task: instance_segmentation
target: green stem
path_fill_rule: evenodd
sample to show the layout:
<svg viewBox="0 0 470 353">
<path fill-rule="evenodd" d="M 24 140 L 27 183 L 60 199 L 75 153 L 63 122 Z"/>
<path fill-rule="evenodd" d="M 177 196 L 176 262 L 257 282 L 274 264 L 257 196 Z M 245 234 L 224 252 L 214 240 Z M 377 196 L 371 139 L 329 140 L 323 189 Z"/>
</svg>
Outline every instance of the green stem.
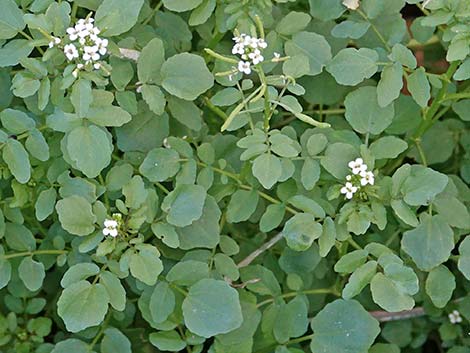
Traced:
<svg viewBox="0 0 470 353">
<path fill-rule="evenodd" d="M 362 10 L 358 9 L 356 11 L 363 19 L 369 23 L 372 29 L 375 33 L 379 39 L 384 45 L 388 52 L 389 51 L 390 52 L 391 51 L 391 47 L 390 47 L 385 39 L 376 26 L 370 20 L 367 16 Z"/>
<path fill-rule="evenodd" d="M 164 2 L 160 1 L 159 2 L 156 6 L 152 11 L 151 15 L 141 24 L 143 25 L 147 25 L 152 19 L 162 6 Z"/>
<path fill-rule="evenodd" d="M 295 339 L 289 340 L 286 344 L 286 345 L 290 345 L 300 343 L 306 341 L 308 341 L 312 339 L 314 335 L 312 334 L 310 335 L 308 335 L 300 337 Z"/>
<path fill-rule="evenodd" d="M 228 117 L 226 113 L 222 110 L 213 104 L 208 97 L 203 97 L 204 102 L 207 107 L 218 116 L 224 120 L 225 121 L 226 121 Z"/>
<path fill-rule="evenodd" d="M 98 333 L 94 338 L 92 342 L 89 344 L 88 348 L 88 352 L 89 352 L 93 351 L 94 347 L 102 336 L 107 327 L 111 317 L 111 311 L 109 311 L 103 323 L 101 324 L 100 329 Z"/>
<path fill-rule="evenodd" d="M 21 252 L 15 253 L 2 255 L 1 257 L 3 260 L 7 260 L 12 258 L 28 256 L 41 255 L 59 255 L 68 253 L 68 251 L 66 250 L 36 250 L 34 251 L 25 252 Z"/>
<path fill-rule="evenodd" d="M 276 298 L 287 298 L 294 297 L 298 295 L 314 295 L 331 294 L 336 296 L 340 296 L 339 295 L 334 289 L 330 288 L 322 288 L 320 289 L 312 289 L 294 292 L 291 292 L 283 294 L 275 298 L 271 298 L 261 302 L 257 304 L 258 308 L 267 304 L 274 302 Z"/>
</svg>

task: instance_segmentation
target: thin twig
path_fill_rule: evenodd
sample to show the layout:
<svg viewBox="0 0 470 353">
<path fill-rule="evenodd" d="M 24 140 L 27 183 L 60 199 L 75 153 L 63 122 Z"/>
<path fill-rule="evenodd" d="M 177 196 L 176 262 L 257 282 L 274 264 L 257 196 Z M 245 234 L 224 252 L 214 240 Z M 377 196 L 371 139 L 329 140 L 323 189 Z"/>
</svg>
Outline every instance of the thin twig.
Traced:
<svg viewBox="0 0 470 353">
<path fill-rule="evenodd" d="M 252 263 L 254 260 L 264 252 L 269 249 L 273 246 L 279 241 L 283 238 L 283 235 L 284 234 L 280 233 L 274 237 L 260 247 L 254 251 L 239 263 L 237 266 L 239 268 L 245 267 Z"/>
</svg>

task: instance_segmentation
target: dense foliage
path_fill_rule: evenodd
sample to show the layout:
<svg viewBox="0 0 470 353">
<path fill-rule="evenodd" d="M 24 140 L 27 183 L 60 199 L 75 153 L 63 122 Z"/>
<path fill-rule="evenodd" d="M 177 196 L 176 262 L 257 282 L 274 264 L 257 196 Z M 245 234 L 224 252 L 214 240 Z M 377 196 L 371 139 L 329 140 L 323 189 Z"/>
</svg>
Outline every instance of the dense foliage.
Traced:
<svg viewBox="0 0 470 353">
<path fill-rule="evenodd" d="M 469 353 L 470 307 L 470 213 L 470 4 L 469 0 L 187 0 L 0 0 L 0 239 L 0 351 L 8 353 L 115 353 L 176 351 L 222 353 L 371 353 L 432 352 Z"/>
</svg>

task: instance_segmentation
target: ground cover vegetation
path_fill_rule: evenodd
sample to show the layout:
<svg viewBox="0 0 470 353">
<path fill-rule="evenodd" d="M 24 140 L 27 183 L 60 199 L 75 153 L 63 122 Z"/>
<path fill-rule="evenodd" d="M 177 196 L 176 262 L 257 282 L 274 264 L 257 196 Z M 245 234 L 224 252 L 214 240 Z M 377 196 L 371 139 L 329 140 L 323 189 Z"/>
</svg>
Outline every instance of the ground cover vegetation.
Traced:
<svg viewBox="0 0 470 353">
<path fill-rule="evenodd" d="M 8 353 L 129 353 L 133 352 L 288 353 L 367 353 L 470 352 L 470 187 L 470 3 L 466 0 L 111 0 L 0 0 L 0 351 Z"/>
</svg>

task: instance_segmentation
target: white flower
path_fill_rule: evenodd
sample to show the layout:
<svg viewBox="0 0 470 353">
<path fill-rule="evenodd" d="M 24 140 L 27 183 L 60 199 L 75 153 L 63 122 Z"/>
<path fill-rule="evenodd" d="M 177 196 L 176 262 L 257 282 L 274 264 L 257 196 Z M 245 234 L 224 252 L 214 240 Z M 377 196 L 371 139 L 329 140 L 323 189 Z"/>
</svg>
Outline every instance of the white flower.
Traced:
<svg viewBox="0 0 470 353">
<path fill-rule="evenodd" d="M 375 179 L 374 174 L 370 171 L 361 171 L 360 173 L 361 179 L 360 181 L 362 186 L 366 186 L 367 184 L 374 185 L 375 181 Z"/>
<path fill-rule="evenodd" d="M 245 46 L 241 43 L 237 43 L 233 46 L 232 50 L 232 54 L 238 54 L 242 55 L 245 54 Z"/>
<path fill-rule="evenodd" d="M 365 164 L 364 163 L 362 158 L 357 158 L 357 159 L 348 163 L 349 168 L 351 169 L 353 174 L 357 175 L 361 173 L 363 171 L 367 171 L 367 165 Z"/>
<path fill-rule="evenodd" d="M 359 0 L 343 0 L 342 4 L 348 8 L 348 9 L 352 10 L 356 10 L 360 5 Z"/>
<path fill-rule="evenodd" d="M 248 75 L 251 74 L 251 63 L 247 61 L 240 61 L 238 64 L 238 70 L 243 73 L 248 74 Z"/>
<path fill-rule="evenodd" d="M 459 311 L 455 310 L 454 310 L 448 315 L 449 321 L 452 323 L 450 324 L 454 324 L 461 323 L 462 321 L 462 317 L 460 315 Z"/>
<path fill-rule="evenodd" d="M 69 39 L 72 41 L 76 40 L 78 37 L 78 32 L 79 32 L 76 28 L 72 27 L 68 27 L 66 31 L 69 35 Z"/>
<path fill-rule="evenodd" d="M 100 63 L 96 63 L 93 65 L 96 70 L 100 69 L 101 68 L 101 64 Z"/>
<path fill-rule="evenodd" d="M 100 39 L 99 43 L 97 40 L 97 45 L 99 46 L 99 50 L 98 50 L 101 55 L 105 55 L 107 53 L 108 39 Z"/>
<path fill-rule="evenodd" d="M 79 72 L 78 68 L 76 69 L 72 72 L 72 76 L 76 78 L 78 77 L 78 70 Z"/>
<path fill-rule="evenodd" d="M 109 235 L 112 237 L 116 237 L 118 234 L 118 223 L 116 220 L 110 219 L 105 219 L 104 223 L 103 234 L 104 235 L 106 236 Z"/>
<path fill-rule="evenodd" d="M 57 37 L 52 36 L 49 45 L 50 48 L 54 47 L 54 46 L 59 44 L 61 43 L 61 39 Z"/>
<path fill-rule="evenodd" d="M 79 54 L 77 49 L 74 44 L 66 44 L 64 48 L 64 53 L 69 61 L 71 61 L 74 59 L 79 57 Z"/>
<path fill-rule="evenodd" d="M 358 191 L 358 187 L 354 186 L 351 182 L 346 182 L 345 186 L 341 188 L 340 192 L 342 193 L 340 194 L 345 194 L 345 197 L 348 199 L 352 199 L 354 194 Z"/>
<path fill-rule="evenodd" d="M 254 51 L 249 54 L 248 53 L 248 57 L 252 60 L 253 65 L 256 65 L 264 61 L 264 57 L 262 56 L 260 51 L 259 49 L 255 49 Z"/>
<path fill-rule="evenodd" d="M 280 53 L 274 52 L 273 54 L 275 59 L 280 59 L 281 56 Z"/>
<path fill-rule="evenodd" d="M 260 38 L 260 40 L 259 38 L 257 44 L 259 48 L 263 49 L 267 48 L 267 43 L 264 39 Z"/>
<path fill-rule="evenodd" d="M 247 35 L 243 34 L 240 34 L 240 36 L 236 36 L 232 38 L 235 43 L 240 43 L 244 41 L 244 37 Z"/>
<path fill-rule="evenodd" d="M 347 175 L 346 178 L 347 181 L 351 181 L 352 177 L 351 175 Z"/>
</svg>

